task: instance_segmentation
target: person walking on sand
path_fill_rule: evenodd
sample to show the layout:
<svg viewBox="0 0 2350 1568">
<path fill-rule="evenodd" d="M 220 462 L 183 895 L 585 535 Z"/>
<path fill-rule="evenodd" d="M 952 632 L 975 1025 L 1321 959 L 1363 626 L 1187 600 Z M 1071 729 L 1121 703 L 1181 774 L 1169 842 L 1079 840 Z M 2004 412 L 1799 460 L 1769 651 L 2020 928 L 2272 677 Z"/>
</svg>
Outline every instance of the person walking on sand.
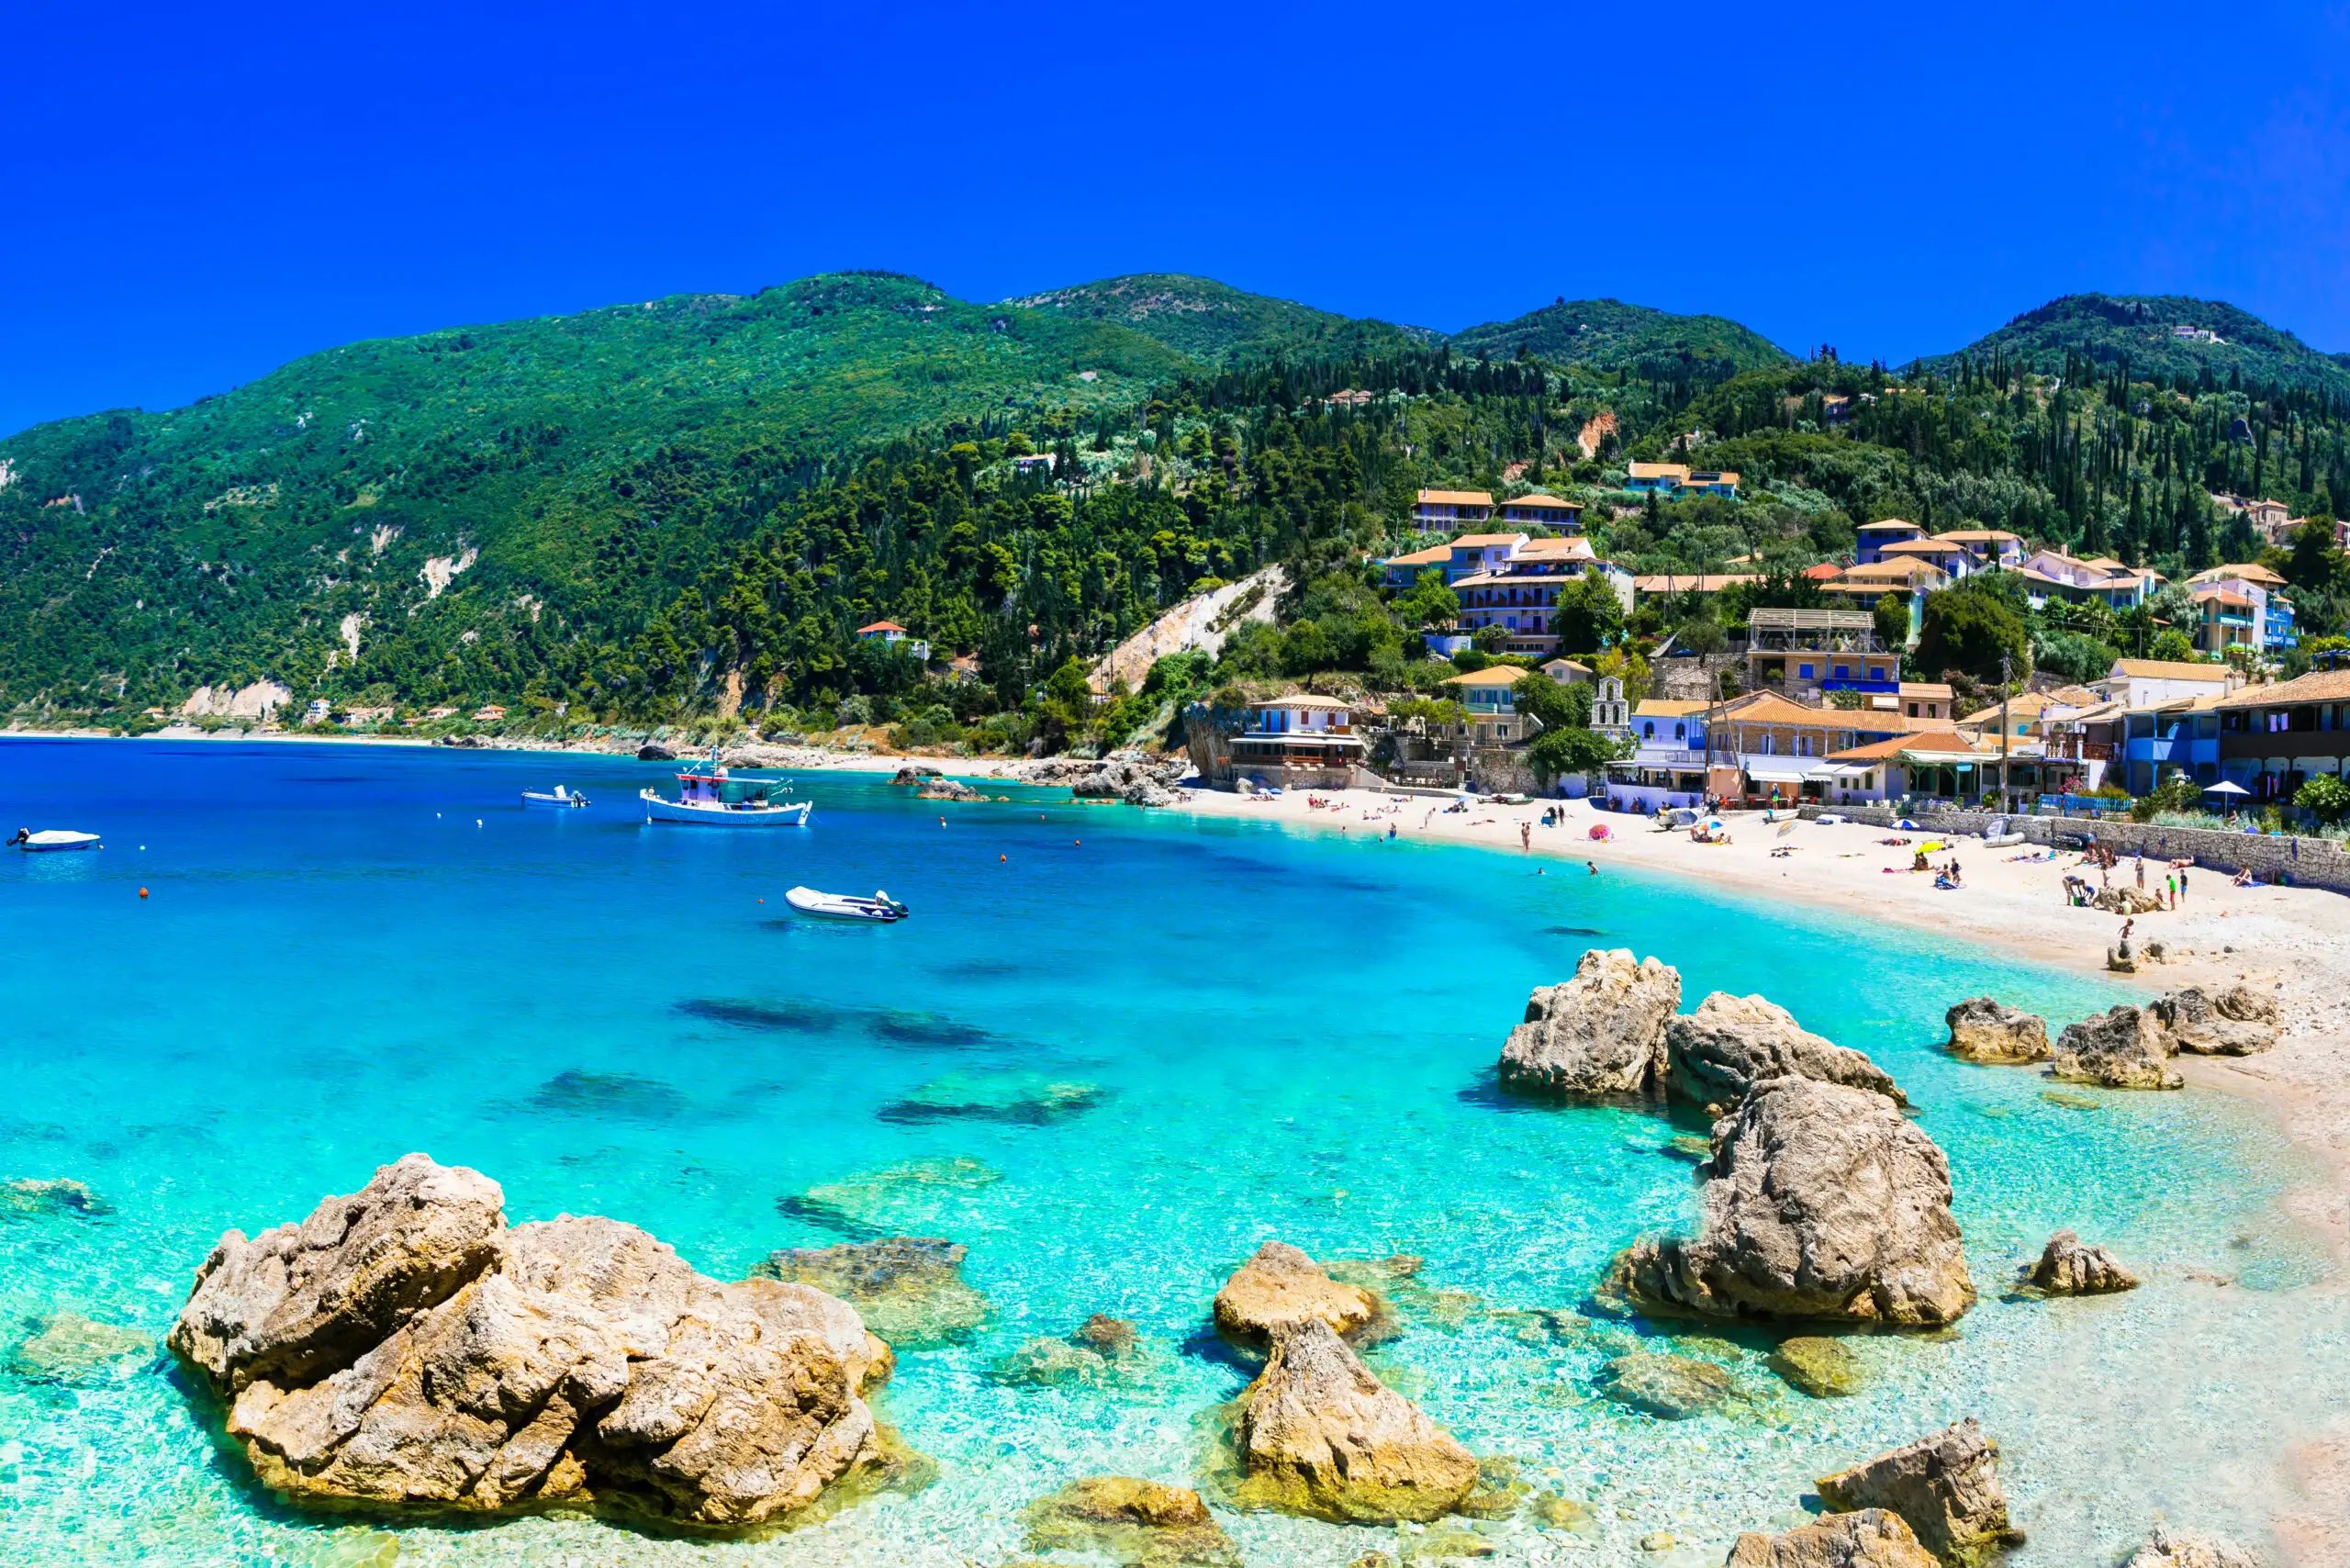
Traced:
<svg viewBox="0 0 2350 1568">
<path fill-rule="evenodd" d="M 2137 891 L 2144 891 L 2146 884 L 2143 851 L 2137 857 L 2135 862 L 2135 879 Z"/>
<path fill-rule="evenodd" d="M 1522 850 L 1530 852 L 1531 824 L 1521 822 L 1520 826 Z"/>
</svg>

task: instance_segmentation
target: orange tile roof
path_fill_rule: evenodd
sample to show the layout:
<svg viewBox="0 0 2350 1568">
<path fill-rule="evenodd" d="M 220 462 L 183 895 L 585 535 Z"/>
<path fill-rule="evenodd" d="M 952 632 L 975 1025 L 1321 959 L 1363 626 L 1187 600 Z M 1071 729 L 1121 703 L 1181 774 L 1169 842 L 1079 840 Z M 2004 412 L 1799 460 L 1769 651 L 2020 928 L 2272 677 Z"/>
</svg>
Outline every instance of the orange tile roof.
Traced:
<svg viewBox="0 0 2350 1568">
<path fill-rule="evenodd" d="M 1416 494 L 1416 503 L 1422 505 L 1468 505 L 1491 506 L 1494 498 L 1488 492 L 1423 489 Z"/>
</svg>

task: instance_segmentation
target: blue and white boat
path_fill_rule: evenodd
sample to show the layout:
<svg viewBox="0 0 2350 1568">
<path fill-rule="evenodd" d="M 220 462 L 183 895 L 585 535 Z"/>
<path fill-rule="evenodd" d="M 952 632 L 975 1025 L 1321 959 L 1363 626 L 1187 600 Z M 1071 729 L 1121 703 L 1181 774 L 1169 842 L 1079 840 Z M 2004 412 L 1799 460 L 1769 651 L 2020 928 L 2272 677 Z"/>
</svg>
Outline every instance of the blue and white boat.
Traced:
<svg viewBox="0 0 2350 1568">
<path fill-rule="evenodd" d="M 781 798 L 789 788 L 789 780 L 731 778 L 724 767 L 712 766 L 699 771 L 678 773 L 681 798 L 670 801 L 648 787 L 638 793 L 646 812 L 646 821 L 737 828 L 805 825 L 813 805 L 810 801 L 793 801 Z"/>
<path fill-rule="evenodd" d="M 566 786 L 558 783 L 552 792 L 522 791 L 520 797 L 523 806 L 544 806 L 566 809 L 584 809 L 590 803 L 586 796 L 568 790 Z"/>
<path fill-rule="evenodd" d="M 100 834 L 71 830 L 45 830 L 39 832 L 20 829 L 8 844 L 26 852 L 50 852 L 91 849 L 102 846 Z"/>
</svg>

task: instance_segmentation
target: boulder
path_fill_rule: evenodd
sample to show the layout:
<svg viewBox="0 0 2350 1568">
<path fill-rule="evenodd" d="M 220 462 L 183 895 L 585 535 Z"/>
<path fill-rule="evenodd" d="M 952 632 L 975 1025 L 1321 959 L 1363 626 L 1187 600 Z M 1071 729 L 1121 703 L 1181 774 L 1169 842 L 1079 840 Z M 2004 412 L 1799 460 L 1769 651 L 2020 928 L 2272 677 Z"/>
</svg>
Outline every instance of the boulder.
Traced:
<svg viewBox="0 0 2350 1568">
<path fill-rule="evenodd" d="M 1088 1553 L 1137 1568 L 1190 1563 L 1241 1568 L 1237 1548 L 1208 1511 L 1198 1494 L 1187 1489 L 1129 1477 L 1102 1476 L 1077 1480 L 1030 1505 L 1024 1516 L 1028 1550 Z"/>
<path fill-rule="evenodd" d="M 1737 1538 L 1724 1568 L 1940 1568 L 1936 1560 L 1899 1515 L 1874 1507 L 1853 1513 L 1833 1515 L 1776 1536 L 1748 1532 Z"/>
<path fill-rule="evenodd" d="M 1479 1484 L 1478 1466 L 1467 1450 L 1404 1396 L 1385 1387 L 1320 1316 L 1310 1316 L 1276 1336 L 1264 1370 L 1238 1398 L 1236 1438 L 1245 1473 L 1234 1494 L 1244 1506 L 1272 1508 L 1348 1523 L 1373 1524 L 1428 1520 L 1455 1510 Z"/>
<path fill-rule="evenodd" d="M 2026 1271 L 2027 1281 L 2032 1286 L 2050 1294 L 2086 1294 L 2116 1293 L 2137 1288 L 2141 1282 L 2131 1273 L 2104 1248 L 2083 1244 L 2070 1229 L 2057 1232 L 2051 1238 L 2038 1261 Z"/>
<path fill-rule="evenodd" d="M 2098 1015 L 2065 1026 L 2052 1052 L 2050 1072 L 2056 1079 L 2122 1088 L 2156 1090 L 2182 1088 L 2185 1079 L 2168 1063 L 2172 1052 L 2169 1036 L 2153 1009 L 2122 1004 Z"/>
<path fill-rule="evenodd" d="M 70 1178 L 17 1178 L 0 1182 L 0 1217 L 95 1217 L 111 1213 L 110 1207 L 84 1183 Z"/>
<path fill-rule="evenodd" d="M 1659 1091 L 1665 1066 L 1665 1030 L 1680 1003 L 1680 974 L 1653 958 L 1637 961 L 1629 949 L 1584 952 L 1571 981 L 1533 990 L 1523 1020 L 1509 1035 L 1499 1058 L 1501 1082 L 1519 1091 L 1569 1098 L 1650 1095 Z"/>
<path fill-rule="evenodd" d="M 895 1237 L 874 1241 L 777 1251 L 751 1270 L 755 1278 L 800 1282 L 851 1304 L 873 1332 L 897 1349 L 933 1349 L 964 1339 L 985 1322 L 990 1307 L 986 1296 L 961 1278 L 961 1266 L 968 1254 L 967 1246 L 938 1238 Z"/>
<path fill-rule="evenodd" d="M 898 769 L 890 781 L 893 786 L 919 786 L 927 780 L 944 778 L 942 770 L 934 767 L 908 765 Z"/>
<path fill-rule="evenodd" d="M 1999 1546 L 2020 1544 L 2024 1534 L 2011 1526 L 1998 1468 L 1998 1451 L 1972 1417 L 1940 1432 L 1816 1483 L 1825 1506 L 1839 1514 L 1882 1508 L 1901 1516 L 1928 1551 L 1947 1563 L 1974 1563 Z"/>
<path fill-rule="evenodd" d="M 1863 1054 L 1803 1030 L 1789 1013 L 1760 996 L 1739 997 L 1714 991 L 1690 1015 L 1672 1017 L 1666 1027 L 1665 1088 L 1671 1096 L 1700 1105 L 1734 1105 L 1755 1082 L 1773 1078 L 1797 1076 L 1866 1090 L 1905 1105 L 1906 1098 L 1891 1078 Z"/>
<path fill-rule="evenodd" d="M 2092 902 L 2093 907 L 2111 913 L 2130 916 L 2160 912 L 2164 907 L 2160 900 L 2151 893 L 2126 887 L 2110 887 L 2100 891 Z"/>
<path fill-rule="evenodd" d="M 1792 1386 L 1815 1398 L 1841 1397 L 1857 1394 L 1867 1381 L 1862 1362 L 1841 1340 L 1827 1337 L 1799 1336 L 1785 1340 L 1765 1358 L 1770 1368 Z"/>
<path fill-rule="evenodd" d="M 990 798 L 984 791 L 955 780 L 940 777 L 925 780 L 917 791 L 916 798 L 923 801 L 958 802 L 984 802 Z"/>
<path fill-rule="evenodd" d="M 2045 1019 L 1983 996 L 1964 1001 L 1949 1009 L 1945 1019 L 1951 1036 L 1946 1049 L 1953 1055 L 1970 1061 L 1987 1064 L 2018 1065 L 2044 1060 L 2052 1054 Z"/>
<path fill-rule="evenodd" d="M 502 1514 L 559 1505 L 712 1531 L 739 1531 L 816 1505 L 833 1484 L 885 1467 L 890 1450 L 861 1394 L 888 1372 L 891 1354 L 845 1303 L 808 1287 L 765 1280 L 726 1283 L 702 1277 L 643 1229 L 606 1218 L 567 1216 L 506 1228 L 498 1184 L 478 1172 L 411 1155 L 382 1170 L 361 1193 L 326 1199 L 306 1221 L 248 1238 L 229 1231 L 207 1260 L 168 1343 L 228 1406 L 227 1427 L 266 1486 L 298 1502 Z"/>
<path fill-rule="evenodd" d="M 635 754 L 638 760 L 656 762 L 674 762 L 677 756 L 673 748 L 658 743 L 647 742 L 640 746 Z"/>
<path fill-rule="evenodd" d="M 30 1382 L 74 1383 L 104 1378 L 132 1361 L 144 1360 L 155 1350 L 152 1338 L 136 1330 L 93 1320 L 72 1311 L 59 1311 L 37 1321 L 32 1331 L 9 1358 L 8 1369 L 14 1375 Z"/>
<path fill-rule="evenodd" d="M 1727 1370 L 1711 1362 L 1684 1357 L 1634 1351 L 1609 1361 L 1601 1370 L 1598 1386 L 1605 1396 L 1617 1403 L 1665 1419 L 1684 1419 L 1716 1411 L 1740 1394 L 1737 1382 Z"/>
<path fill-rule="evenodd" d="M 2130 943 L 2125 938 L 2108 949 L 2106 967 L 2109 971 L 2118 973 L 2135 973 L 2138 968 L 2137 958 Z"/>
<path fill-rule="evenodd" d="M 1729 1319 L 1848 1321 L 1924 1327 L 1953 1322 L 1975 1301 L 1953 1216 L 1948 1162 L 1942 1150 L 1883 1094 L 1797 1076 L 1758 1082 L 1732 1115 L 1717 1125 L 1710 1177 L 1702 1190 L 1697 1236 L 1642 1240 L 1616 1259 L 1605 1294 L 1645 1314 Z"/>
<path fill-rule="evenodd" d="M 2157 1000 L 2150 1010 L 2169 1036 L 2172 1050 L 2192 1054 L 2238 1056 L 2265 1052 L 2274 1047 L 2280 1033 L 2278 1006 L 2275 1001 L 2240 985 L 2213 996 L 2196 987 L 2186 988 Z"/>
<path fill-rule="evenodd" d="M 1355 1336 L 1384 1317 L 1382 1304 L 1375 1294 L 1360 1286 L 1335 1281 L 1302 1249 L 1279 1241 L 1269 1241 L 1225 1282 L 1214 1299 L 1214 1326 L 1228 1338 L 1249 1348 L 1266 1348 L 1281 1334 L 1309 1321 L 1324 1322 L 1340 1336 Z"/>
<path fill-rule="evenodd" d="M 2252 1552 L 2222 1538 L 2173 1529 L 2165 1524 L 2156 1523 L 2146 1544 L 2131 1557 L 2125 1568 L 2264 1568 L 2262 1561 Z"/>
</svg>

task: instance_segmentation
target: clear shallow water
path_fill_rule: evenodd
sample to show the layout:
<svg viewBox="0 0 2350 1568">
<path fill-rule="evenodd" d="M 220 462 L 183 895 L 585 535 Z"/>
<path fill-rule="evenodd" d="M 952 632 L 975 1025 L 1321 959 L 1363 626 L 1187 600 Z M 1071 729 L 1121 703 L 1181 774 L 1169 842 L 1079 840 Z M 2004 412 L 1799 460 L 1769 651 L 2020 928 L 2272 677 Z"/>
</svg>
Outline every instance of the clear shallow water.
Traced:
<svg viewBox="0 0 2350 1568">
<path fill-rule="evenodd" d="M 1501 1560 L 1716 1562 L 1738 1529 L 1795 1522 L 1809 1478 L 1968 1413 L 2002 1439 L 2029 1564 L 2101 1561 L 2139 1539 L 2154 1512 L 2255 1538 L 2282 1498 L 2268 1462 L 2350 1385 L 2350 1338 L 2322 1258 L 2274 1208 L 2307 1170 L 2249 1105 L 2212 1093 L 2044 1095 L 2036 1074 L 1953 1064 L 1933 1048 L 1947 1004 L 1984 991 L 2067 1020 L 2115 999 L 2092 982 L 1970 955 L 1896 928 L 1707 897 L 1679 881 L 1567 873 L 1505 856 L 1151 816 L 1011 789 L 1017 804 L 927 808 L 875 779 L 813 778 L 813 828 L 766 836 L 640 826 L 625 800 L 656 767 L 593 759 L 311 746 L 23 742 L 0 745 L 0 820 L 103 830 L 104 853 L 0 859 L 0 939 L 12 985 L 0 1052 L 0 1177 L 76 1177 L 113 1206 L 102 1218 L 0 1219 L 0 1354 L 61 1307 L 162 1335 L 218 1233 L 291 1220 L 409 1148 L 484 1169 L 506 1187 L 509 1220 L 595 1211 L 644 1225 L 708 1273 L 736 1276 L 774 1249 L 842 1239 L 781 1199 L 905 1159 L 971 1158 L 1001 1175 L 979 1190 L 914 1193 L 890 1218 L 962 1241 L 995 1317 L 969 1344 L 904 1356 L 880 1409 L 944 1469 L 937 1485 L 757 1544 L 666 1541 L 577 1519 L 399 1529 L 403 1563 L 992 1562 L 1021 1554 L 1019 1506 L 1073 1475 L 1111 1471 L 1190 1483 L 1203 1468 L 1202 1411 L 1237 1392 L 1245 1374 L 1199 1339 L 1214 1286 L 1260 1239 L 1280 1236 L 1324 1257 L 1419 1253 L 1437 1292 L 1374 1363 L 1472 1447 L 1597 1510 L 1583 1537 L 1491 1525 Z M 1857 1399 L 1808 1402 L 1763 1370 L 1759 1342 L 1682 1341 L 1733 1368 L 1756 1398 L 1739 1414 L 1670 1425 L 1593 1399 L 1591 1375 L 1631 1330 L 1545 1332 L 1526 1309 L 1574 1307 L 1623 1243 L 1692 1213 L 1689 1168 L 1657 1150 L 1680 1126 L 1633 1111 L 1528 1109 L 1495 1096 L 1489 1069 L 1531 985 L 1561 980 L 1593 944 L 1651 952 L 1683 969 L 1687 1006 L 1712 989 L 1762 992 L 1894 1071 L 1952 1159 L 1981 1305 L 1951 1338 L 1858 1340 L 1875 1382 Z M 0 1374 L 0 1528 L 11 1563 L 321 1562 L 349 1529 L 285 1512 L 242 1483 L 159 1361 L 73 1386 Z M 1027 1336 L 1061 1334 L 1096 1310 L 1135 1319 L 1160 1353 L 1145 1385 L 1120 1393 L 1009 1388 L 986 1374 Z M 1097 1107 L 1043 1126 L 908 1116 L 904 1096 L 942 1075 L 1019 1070 L 1101 1085 Z M 2060 1225 L 2112 1245 L 2151 1284 L 2105 1302 L 2006 1303 L 1999 1283 Z M 1248 1515 L 1226 1520 L 1251 1564 L 1323 1564 L 1403 1544 L 1395 1534 Z M 916 918 L 886 931 L 792 922 L 780 894 L 798 882 L 904 897 Z M 522 812 L 515 792 L 564 780 L 599 801 L 583 813 Z M 779 1025 L 814 1004 L 845 1021 L 828 1033 Z M 1630 1550 L 1656 1529 L 1692 1543 L 1661 1556 Z"/>
</svg>

